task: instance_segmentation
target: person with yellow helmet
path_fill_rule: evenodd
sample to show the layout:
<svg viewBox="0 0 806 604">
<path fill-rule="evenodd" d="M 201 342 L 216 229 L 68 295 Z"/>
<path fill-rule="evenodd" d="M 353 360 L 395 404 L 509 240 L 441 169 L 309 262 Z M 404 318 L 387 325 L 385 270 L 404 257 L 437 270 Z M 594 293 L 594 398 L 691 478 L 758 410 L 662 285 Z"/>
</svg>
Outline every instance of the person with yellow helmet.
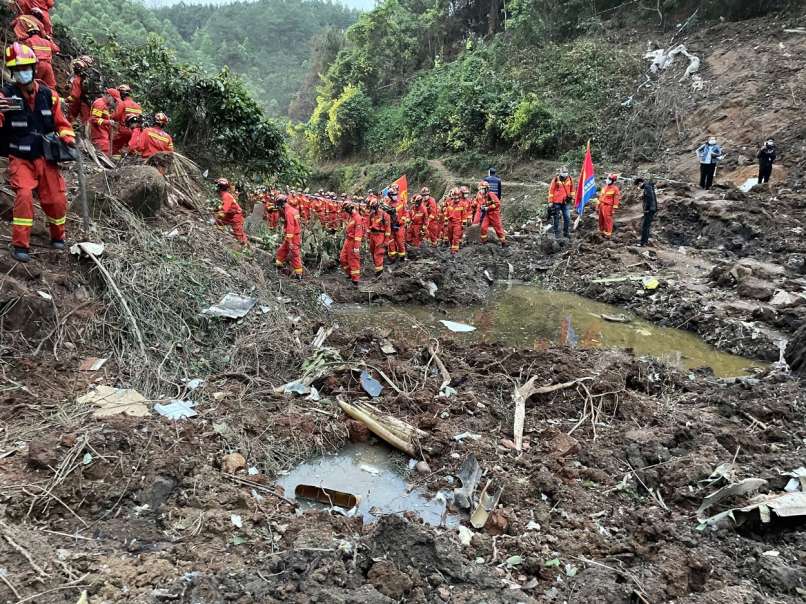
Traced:
<svg viewBox="0 0 806 604">
<path fill-rule="evenodd" d="M 66 185 L 56 162 L 46 158 L 46 137 L 58 137 L 62 143 L 71 147 L 75 145 L 75 133 L 62 111 L 58 94 L 45 85 L 36 81 L 34 75 L 38 59 L 32 48 L 16 42 L 5 49 L 5 64 L 14 79 L 0 90 L 0 154 L 8 157 L 8 181 L 15 193 L 12 225 L 12 257 L 21 262 L 30 262 L 30 234 L 34 216 L 33 192 L 37 191 L 43 211 L 48 219 L 52 248 L 60 250 L 64 249 L 66 209 Z"/>
<path fill-rule="evenodd" d="M 41 31 L 40 26 L 34 21 L 28 24 L 27 31 L 25 36 L 18 36 L 18 41 L 32 48 L 37 58 L 36 77 L 52 89 L 56 89 L 56 81 L 52 63 L 52 57 L 54 53 L 59 53 L 61 48 L 52 41 L 40 35 Z"/>
</svg>

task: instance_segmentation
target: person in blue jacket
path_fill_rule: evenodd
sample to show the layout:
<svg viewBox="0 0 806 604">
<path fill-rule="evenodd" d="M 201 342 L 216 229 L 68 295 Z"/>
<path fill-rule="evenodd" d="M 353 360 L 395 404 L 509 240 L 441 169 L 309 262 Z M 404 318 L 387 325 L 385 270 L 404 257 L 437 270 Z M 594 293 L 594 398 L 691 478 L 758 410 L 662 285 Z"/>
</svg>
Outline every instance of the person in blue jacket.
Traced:
<svg viewBox="0 0 806 604">
<path fill-rule="evenodd" d="M 702 145 L 697 150 L 697 154 L 700 164 L 700 188 L 707 190 L 713 186 L 714 177 L 718 163 L 724 156 L 721 148 L 717 143 L 717 139 L 712 136 Z"/>
<path fill-rule="evenodd" d="M 488 176 L 482 179 L 488 183 L 489 183 L 491 191 L 496 194 L 500 201 L 502 197 L 502 182 L 500 178 L 496 174 L 496 169 L 491 167 L 488 171 Z"/>
</svg>

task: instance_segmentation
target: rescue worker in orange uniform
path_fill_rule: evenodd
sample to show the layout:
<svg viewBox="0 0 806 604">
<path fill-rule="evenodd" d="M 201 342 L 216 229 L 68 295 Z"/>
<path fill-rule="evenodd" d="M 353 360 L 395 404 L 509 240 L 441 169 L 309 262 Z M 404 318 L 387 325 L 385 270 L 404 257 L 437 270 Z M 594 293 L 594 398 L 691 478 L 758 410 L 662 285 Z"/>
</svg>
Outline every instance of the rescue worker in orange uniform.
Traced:
<svg viewBox="0 0 806 604">
<path fill-rule="evenodd" d="M 386 247 L 391 238 L 391 217 L 381 208 L 379 198 L 373 194 L 368 197 L 369 211 L 367 225 L 369 244 L 369 251 L 373 260 L 376 277 L 382 275 L 384 268 L 384 262 L 386 251 Z"/>
<path fill-rule="evenodd" d="M 571 222 L 569 205 L 574 198 L 575 194 L 574 182 L 568 172 L 567 168 L 562 167 L 550 183 L 548 194 L 549 211 L 552 221 L 555 238 L 559 238 L 559 225 L 560 215 L 562 215 L 563 223 L 563 236 L 570 239 L 570 226 Z"/>
<path fill-rule="evenodd" d="M 113 117 L 117 103 L 115 96 L 118 92 L 113 89 L 107 89 L 103 95 L 95 100 L 92 104 L 90 112 L 90 137 L 93 145 L 100 151 L 111 157 L 112 136 L 114 123 Z"/>
<path fill-rule="evenodd" d="M 113 118 L 117 124 L 117 132 L 114 138 L 113 145 L 113 154 L 118 154 L 128 145 L 133 133 L 128 125 L 132 117 L 141 117 L 143 113 L 142 107 L 131 97 L 131 87 L 126 84 L 122 84 L 117 87 L 121 100 L 117 105 Z"/>
<path fill-rule="evenodd" d="M 261 197 L 264 208 L 264 218 L 268 227 L 273 230 L 276 229 L 279 223 L 279 211 L 275 203 L 273 192 L 264 192 Z"/>
<path fill-rule="evenodd" d="M 69 119 L 73 121 L 80 118 L 82 123 L 88 123 L 90 114 L 90 104 L 86 88 L 86 78 L 85 73 L 93 60 L 86 55 L 72 61 L 73 74 L 69 82 L 70 88 L 70 92 L 67 100 Z"/>
<path fill-rule="evenodd" d="M 502 247 L 506 247 L 506 234 L 502 224 L 501 213 L 501 204 L 500 200 L 496 194 L 490 190 L 490 183 L 486 181 L 480 181 L 478 187 L 479 190 L 476 199 L 476 204 L 478 207 L 478 214 L 480 226 L 480 239 L 482 243 L 486 243 L 488 239 L 488 231 L 490 226 L 492 226 Z"/>
<path fill-rule="evenodd" d="M 38 60 L 36 68 L 36 78 L 40 80 L 53 90 L 56 88 L 56 81 L 52 63 L 52 57 L 54 53 L 59 53 L 61 48 L 49 39 L 45 38 L 40 35 L 40 28 L 37 24 L 33 22 L 29 24 L 27 34 L 23 39 L 17 38 L 20 42 L 32 48 Z"/>
<path fill-rule="evenodd" d="M 614 224 L 614 216 L 615 210 L 619 207 L 621 200 L 621 193 L 620 188 L 615 184 L 618 178 L 617 174 L 612 173 L 607 176 L 605 185 L 600 191 L 597 204 L 598 212 L 599 231 L 605 237 L 609 239 L 612 235 Z"/>
<path fill-rule="evenodd" d="M 284 269 L 288 261 L 291 265 L 294 278 L 301 279 L 303 274 L 303 267 L 301 257 L 301 227 L 299 211 L 288 202 L 288 197 L 282 194 L 277 196 L 275 203 L 283 220 L 284 228 L 284 239 L 277 251 L 275 263 L 278 270 Z"/>
<path fill-rule="evenodd" d="M 428 187 L 423 187 L 420 193 L 422 196 L 428 213 L 427 224 L 427 231 L 426 235 L 429 242 L 433 245 L 437 245 L 440 237 L 441 223 L 439 215 L 439 208 L 436 200 L 431 195 Z"/>
<path fill-rule="evenodd" d="M 399 191 L 395 184 L 387 191 L 386 202 L 389 208 L 389 213 L 391 220 L 391 225 L 392 237 L 388 247 L 388 252 L 392 262 L 401 261 L 405 261 L 407 255 L 406 248 L 407 229 L 409 217 L 406 201 L 400 198 Z"/>
<path fill-rule="evenodd" d="M 141 116 L 132 113 L 127 119 L 129 126 L 133 131 L 128 143 L 130 151 L 146 160 L 159 153 L 172 154 L 174 150 L 173 138 L 163 129 L 170 121 L 167 115 L 161 112 L 154 115 L 154 126 L 143 128 Z"/>
<path fill-rule="evenodd" d="M 357 208 L 352 202 L 349 201 L 344 204 L 343 208 L 344 212 L 349 216 L 345 226 L 345 239 L 339 257 L 340 265 L 355 286 L 358 286 L 361 274 L 361 247 L 365 230 L 364 224 L 364 220 Z"/>
<path fill-rule="evenodd" d="M 37 192 L 43 212 L 47 215 L 52 248 L 64 250 L 66 210 L 67 206 L 66 186 L 57 164 L 46 159 L 43 136 L 55 134 L 64 144 L 72 147 L 75 143 L 75 134 L 69 122 L 62 112 L 60 100 L 56 92 L 36 81 L 34 76 L 37 60 L 34 50 L 18 42 L 5 49 L 5 65 L 11 71 L 13 82 L 6 84 L 0 93 L 0 145 L 3 154 L 8 157 L 8 181 L 15 194 L 12 223 L 12 256 L 19 262 L 30 262 L 30 236 L 34 215 L 33 192 Z"/>
<path fill-rule="evenodd" d="M 465 186 L 460 186 L 461 201 L 465 209 L 465 221 L 464 226 L 467 227 L 472 221 L 476 213 L 477 208 L 476 199 L 471 194 L 469 187 Z"/>
<path fill-rule="evenodd" d="M 450 246 L 451 255 L 455 255 L 458 251 L 464 234 L 464 224 L 466 220 L 466 208 L 462 198 L 460 189 L 454 187 L 446 201 L 443 220 L 444 224 L 444 236 Z"/>
<path fill-rule="evenodd" d="M 32 15 L 38 19 L 42 24 L 42 32 L 46 37 L 51 37 L 53 32 L 52 22 L 48 11 L 52 9 L 55 3 L 54 0 L 14 0 L 20 8 L 22 13 Z"/>
<path fill-rule="evenodd" d="M 21 40 L 27 37 L 30 30 L 34 27 L 40 32 L 43 30 L 43 23 L 36 17 L 29 14 L 21 14 L 12 20 L 12 28 L 16 39 Z"/>
<path fill-rule="evenodd" d="M 407 243 L 415 248 L 419 248 L 426 233 L 429 213 L 426 205 L 421 194 L 417 194 L 413 200 L 414 204 L 410 211 L 410 224 L 407 231 Z"/>
<path fill-rule="evenodd" d="M 230 192 L 231 185 L 227 179 L 223 178 L 219 178 L 216 182 L 219 198 L 221 202 L 216 217 L 216 224 L 221 225 L 231 225 L 234 237 L 243 245 L 248 245 L 248 240 L 243 228 L 244 224 L 244 218 L 242 209 Z"/>
</svg>

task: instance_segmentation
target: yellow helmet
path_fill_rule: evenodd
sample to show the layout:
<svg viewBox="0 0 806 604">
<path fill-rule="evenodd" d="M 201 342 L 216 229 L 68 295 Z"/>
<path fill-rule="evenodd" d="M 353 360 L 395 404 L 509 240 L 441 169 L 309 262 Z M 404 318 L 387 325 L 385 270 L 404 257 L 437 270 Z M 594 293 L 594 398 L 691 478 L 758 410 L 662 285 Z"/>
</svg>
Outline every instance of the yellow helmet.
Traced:
<svg viewBox="0 0 806 604">
<path fill-rule="evenodd" d="M 5 63 L 7 68 L 16 68 L 30 65 L 32 66 L 37 63 L 37 58 L 32 48 L 18 42 L 16 42 L 6 48 L 5 57 Z"/>
</svg>

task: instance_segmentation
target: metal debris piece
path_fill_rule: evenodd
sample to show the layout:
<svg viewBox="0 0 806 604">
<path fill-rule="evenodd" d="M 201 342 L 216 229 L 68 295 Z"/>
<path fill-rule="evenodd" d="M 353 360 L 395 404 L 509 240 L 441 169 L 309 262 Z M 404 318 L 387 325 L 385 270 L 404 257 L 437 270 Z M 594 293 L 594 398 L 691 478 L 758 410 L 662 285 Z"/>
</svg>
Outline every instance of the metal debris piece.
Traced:
<svg viewBox="0 0 806 604">
<path fill-rule="evenodd" d="M 105 246 L 103 243 L 83 242 L 72 245 L 69 250 L 72 255 L 80 256 L 86 254 L 91 254 L 96 257 L 100 257 L 105 252 Z"/>
<path fill-rule="evenodd" d="M 462 484 L 461 488 L 454 488 L 454 500 L 460 508 L 467 509 L 471 508 L 472 498 L 482 474 L 482 470 L 475 456 L 471 453 L 463 462 L 456 475 Z"/>
<path fill-rule="evenodd" d="M 448 329 L 453 332 L 458 333 L 466 333 L 475 331 L 477 329 L 473 326 L 468 324 L 446 320 L 440 320 L 440 324 L 441 323 Z"/>
<path fill-rule="evenodd" d="M 233 319 L 238 319 L 244 317 L 256 304 L 257 300 L 253 298 L 241 296 L 233 293 L 228 293 L 216 304 L 204 310 L 202 314 L 209 316 Z"/>
<path fill-rule="evenodd" d="M 361 372 L 360 381 L 362 387 L 373 399 L 379 396 L 383 388 L 379 381 L 372 377 L 366 370 Z"/>
<path fill-rule="evenodd" d="M 197 412 L 193 408 L 196 404 L 192 401 L 187 401 L 173 400 L 166 404 L 162 404 L 158 403 L 154 405 L 154 410 L 161 415 L 173 420 L 181 420 L 196 416 Z"/>
<path fill-rule="evenodd" d="M 471 525 L 475 528 L 480 529 L 485 526 L 490 515 L 495 509 L 500 499 L 503 488 L 495 486 L 488 480 L 484 488 L 480 494 L 478 504 L 472 513 L 470 519 Z"/>
<path fill-rule="evenodd" d="M 312 500 L 321 503 L 346 509 L 351 509 L 357 506 L 360 499 L 355 495 L 319 486 L 300 484 L 295 489 L 294 494 L 296 498 Z"/>
<path fill-rule="evenodd" d="M 86 357 L 81 363 L 79 367 L 79 371 L 96 371 L 100 369 L 107 362 L 108 358 Z"/>
</svg>

